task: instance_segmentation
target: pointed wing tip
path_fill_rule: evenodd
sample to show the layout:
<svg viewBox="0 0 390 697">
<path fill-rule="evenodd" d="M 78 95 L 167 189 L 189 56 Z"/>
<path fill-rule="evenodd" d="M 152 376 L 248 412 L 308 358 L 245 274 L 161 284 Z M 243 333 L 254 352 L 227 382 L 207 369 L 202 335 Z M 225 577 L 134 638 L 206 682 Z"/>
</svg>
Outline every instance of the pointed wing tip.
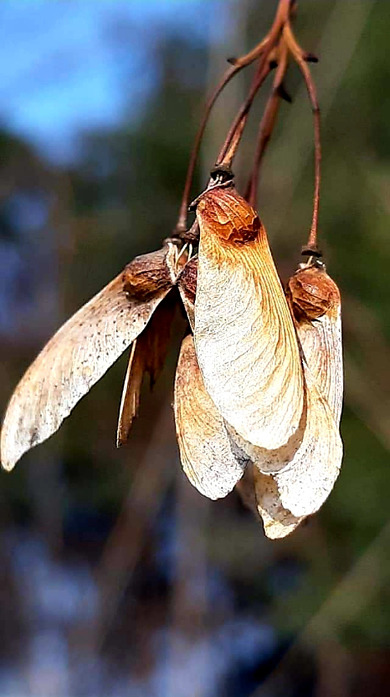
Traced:
<svg viewBox="0 0 390 697">
<path fill-rule="evenodd" d="M 8 443 L 6 441 L 6 435 L 5 420 L 4 420 L 0 435 L 0 464 L 2 469 L 8 472 L 12 470 L 22 455 L 24 453 L 16 453 L 12 449 L 8 447 Z"/>
<path fill-rule="evenodd" d="M 14 467 L 21 457 L 23 453 L 20 454 L 16 453 L 9 452 L 7 448 L 4 443 L 1 443 L 0 448 L 0 463 L 3 470 L 8 472 L 12 471 Z"/>
<path fill-rule="evenodd" d="M 128 442 L 129 435 L 119 434 L 117 434 L 115 444 L 117 449 L 119 449 L 126 445 Z"/>
<path fill-rule="evenodd" d="M 299 525 L 301 521 L 295 525 L 287 526 L 283 526 L 282 524 L 274 523 L 265 525 L 263 524 L 264 533 L 267 538 L 274 541 L 283 539 L 293 533 Z"/>
<path fill-rule="evenodd" d="M 1 460 L 1 467 L 5 472 L 10 473 L 14 468 L 14 467 L 18 460 L 7 460 L 3 459 L 5 460 Z"/>
</svg>

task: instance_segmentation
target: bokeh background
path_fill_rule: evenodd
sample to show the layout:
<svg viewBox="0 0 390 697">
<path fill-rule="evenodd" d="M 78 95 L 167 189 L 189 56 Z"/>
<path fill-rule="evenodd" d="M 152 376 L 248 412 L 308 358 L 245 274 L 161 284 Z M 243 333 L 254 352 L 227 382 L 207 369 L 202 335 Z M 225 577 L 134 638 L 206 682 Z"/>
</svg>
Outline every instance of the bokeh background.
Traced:
<svg viewBox="0 0 390 697">
<path fill-rule="evenodd" d="M 283 542 L 266 541 L 260 525 L 234 494 L 213 504 L 192 489 L 180 470 L 171 408 L 174 368 L 184 324 L 178 318 L 166 367 L 152 393 L 145 385 L 140 415 L 128 446 L 117 452 L 113 444 L 126 357 L 122 358 L 80 403 L 55 437 L 23 458 L 13 473 L 0 476 L 0 693 L 2 697 L 374 697 L 390 695 L 390 458 L 389 188 L 390 184 L 390 3 L 379 0 L 301 0 L 295 29 L 302 44 L 321 57 L 314 69 L 323 115 L 323 191 L 320 231 L 328 269 L 343 290 L 346 394 L 342 429 L 346 453 L 341 476 L 322 511 Z M 225 68 L 225 57 L 247 51 L 267 31 L 276 2 L 267 0 L 33 0 L 2 0 L 0 7 L 0 404 L 3 409 L 20 375 L 55 329 L 137 254 L 155 249 L 175 225 L 189 152 L 206 96 Z M 294 104 L 283 103 L 277 130 L 263 164 L 258 205 L 282 276 L 286 278 L 295 268 L 310 223 L 313 163 L 311 111 L 298 73 L 292 68 L 287 83 Z M 250 69 L 227 88 L 208 128 L 193 191 L 199 194 L 250 77 Z M 238 185 L 244 185 L 264 96 L 256 102 L 237 166 Z"/>
</svg>

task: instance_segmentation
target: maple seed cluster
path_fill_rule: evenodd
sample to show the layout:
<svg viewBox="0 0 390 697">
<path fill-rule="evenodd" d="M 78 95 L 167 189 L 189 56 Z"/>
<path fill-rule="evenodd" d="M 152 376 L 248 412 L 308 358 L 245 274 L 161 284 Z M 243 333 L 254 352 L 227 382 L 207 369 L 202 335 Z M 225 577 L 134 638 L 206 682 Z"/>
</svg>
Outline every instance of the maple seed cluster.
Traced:
<svg viewBox="0 0 390 697">
<path fill-rule="evenodd" d="M 307 517 L 316 512 L 328 497 L 340 470 L 343 449 L 339 431 L 343 389 L 340 292 L 327 273 L 317 246 L 321 149 L 317 97 L 307 64 L 315 58 L 301 50 L 292 32 L 291 21 L 297 7 L 291 0 L 279 0 L 273 25 L 264 40 L 247 55 L 234 61 L 209 101 L 191 155 L 178 222 L 174 232 L 158 251 L 135 258 L 118 276 L 61 327 L 26 372 L 11 397 L 1 430 L 1 463 L 9 471 L 24 453 L 53 434 L 79 401 L 129 346 L 130 354 L 119 412 L 117 446 L 128 442 L 131 425 L 138 412 L 143 376 L 149 374 L 153 385 L 165 360 L 173 316 L 179 303 L 188 320 L 186 334 L 182 342 L 175 376 L 174 409 L 177 437 L 183 471 L 200 493 L 212 499 L 222 498 L 234 489 L 262 520 L 266 535 L 273 539 L 287 536 Z M 312 223 L 302 263 L 283 288 L 272 257 L 265 230 L 255 209 L 259 169 L 276 120 L 280 102 L 287 94 L 284 81 L 290 57 L 298 64 L 306 83 L 314 114 L 315 174 Z M 189 193 L 200 142 L 213 104 L 228 81 L 243 67 L 258 61 L 251 89 L 227 135 L 205 191 L 192 203 L 197 218 L 189 230 L 187 224 Z M 260 125 L 253 167 L 244 196 L 237 192 L 231 167 L 256 93 L 274 68 L 275 72 L 270 95 Z"/>
</svg>

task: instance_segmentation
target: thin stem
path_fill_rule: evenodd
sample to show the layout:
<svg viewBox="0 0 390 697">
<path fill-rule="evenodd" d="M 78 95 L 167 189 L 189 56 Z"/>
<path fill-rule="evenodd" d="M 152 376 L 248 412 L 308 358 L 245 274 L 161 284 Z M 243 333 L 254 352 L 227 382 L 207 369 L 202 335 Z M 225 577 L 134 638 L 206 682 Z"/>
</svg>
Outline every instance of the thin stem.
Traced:
<svg viewBox="0 0 390 697">
<path fill-rule="evenodd" d="M 230 168 L 232 164 L 244 131 L 251 106 L 256 95 L 261 86 L 271 71 L 270 61 L 267 54 L 265 61 L 262 57 L 247 98 L 239 110 L 228 133 L 222 148 L 221 149 L 217 161 L 216 166 L 218 166 Z"/>
<path fill-rule="evenodd" d="M 316 88 L 306 61 L 306 55 L 297 42 L 293 34 L 289 20 L 284 25 L 283 32 L 283 36 L 289 49 L 301 72 L 304 78 L 307 90 L 312 107 L 313 114 L 314 128 L 315 162 L 315 181 L 313 201 L 313 209 L 312 222 L 307 244 L 303 251 L 304 253 L 313 252 L 318 253 L 317 241 L 320 198 L 321 176 L 321 160 L 322 156 L 321 143 L 321 135 L 320 112 L 317 96 Z"/>
<path fill-rule="evenodd" d="M 272 91 L 268 99 L 260 124 L 258 134 L 254 163 L 251 175 L 249 179 L 246 192 L 245 197 L 252 206 L 255 207 L 257 195 L 260 167 L 275 125 L 279 109 L 281 98 L 281 88 L 288 64 L 288 49 L 283 39 L 281 39 L 278 52 L 278 65 L 273 82 Z"/>
<path fill-rule="evenodd" d="M 187 227 L 188 208 L 191 188 L 197 159 L 199 154 L 200 147 L 206 126 L 208 122 L 211 111 L 217 99 L 225 87 L 235 74 L 236 75 L 244 66 L 242 65 L 237 66 L 235 65 L 227 70 L 221 81 L 207 102 L 202 120 L 196 135 L 188 166 L 186 177 L 178 219 L 175 230 L 177 234 L 185 232 Z"/>
<path fill-rule="evenodd" d="M 218 164 L 229 149 L 228 160 L 232 161 L 240 141 L 246 122 L 248 113 L 255 95 L 269 72 L 269 56 L 288 18 L 291 0 L 279 0 L 273 25 L 265 38 L 250 52 L 239 58 L 229 59 L 233 66 L 227 71 L 206 105 L 205 112 L 196 136 L 188 167 L 178 219 L 174 233 L 179 236 L 185 232 L 187 227 L 187 213 L 191 187 L 200 146 L 211 111 L 217 99 L 224 88 L 239 71 L 259 58 L 261 66 L 258 72 L 258 82 L 253 86 L 254 92 L 249 104 L 245 103 L 236 118 L 218 158 Z"/>
<path fill-rule="evenodd" d="M 217 159 L 217 166 L 231 167 L 234 158 L 238 148 L 247 120 L 250 109 L 257 92 L 263 83 L 270 71 L 271 54 L 277 44 L 280 35 L 284 26 L 288 20 L 291 4 L 291 0 L 280 0 L 272 27 L 264 41 L 258 69 L 249 94 L 246 100 L 240 109 L 230 129 Z"/>
<path fill-rule="evenodd" d="M 291 0 L 279 0 L 278 6 L 274 22 L 269 33 L 256 47 L 242 57 L 229 59 L 233 66 L 227 70 L 221 81 L 211 96 L 206 104 L 205 111 L 194 142 L 187 171 L 186 178 L 178 219 L 175 230 L 176 235 L 186 231 L 187 223 L 187 216 L 190 193 L 192 183 L 197 159 L 199 154 L 200 146 L 211 111 L 217 99 L 225 87 L 236 74 L 259 58 L 269 45 L 270 37 L 272 37 L 276 27 L 281 31 L 286 15 L 286 9 Z"/>
</svg>

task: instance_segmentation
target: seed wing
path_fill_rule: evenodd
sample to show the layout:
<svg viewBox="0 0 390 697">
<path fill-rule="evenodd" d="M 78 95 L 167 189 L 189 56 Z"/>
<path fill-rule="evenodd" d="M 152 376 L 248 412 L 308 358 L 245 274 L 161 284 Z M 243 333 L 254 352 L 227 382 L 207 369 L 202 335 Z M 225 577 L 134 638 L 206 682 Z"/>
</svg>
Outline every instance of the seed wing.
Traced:
<svg viewBox="0 0 390 697">
<path fill-rule="evenodd" d="M 343 397 L 343 371 L 341 305 L 339 289 L 335 283 L 326 272 L 323 264 L 315 263 L 304 265 L 290 278 L 287 288 L 288 298 L 296 320 L 296 326 L 299 339 L 306 362 L 319 390 L 328 402 L 337 425 L 340 421 Z"/>
<path fill-rule="evenodd" d="M 339 473 L 342 457 L 342 443 L 338 430 L 341 412 L 343 379 L 342 368 L 341 318 L 340 295 L 337 286 L 325 272 L 325 267 L 316 263 L 304 265 L 288 282 L 288 297 L 295 318 L 297 331 L 301 347 L 306 387 L 306 417 L 301 445 L 291 452 L 291 457 L 286 446 L 272 454 L 279 457 L 279 471 L 274 466 L 274 457 L 264 461 L 264 453 L 258 449 L 251 454 L 262 473 L 273 471 L 275 477 L 271 478 L 255 471 L 255 482 L 259 511 L 263 518 L 266 534 L 279 535 L 280 531 L 287 535 L 305 516 L 317 511 L 329 494 Z"/>
<path fill-rule="evenodd" d="M 128 364 L 122 394 L 119 413 L 117 432 L 117 447 L 125 445 L 128 441 L 133 420 L 138 414 L 142 383 L 145 373 L 149 373 L 151 386 L 153 386 L 164 364 L 168 348 L 171 326 L 176 305 L 176 298 L 171 292 L 160 304 L 156 309 L 151 319 L 143 331 L 131 346 Z"/>
<path fill-rule="evenodd" d="M 264 533 L 271 539 L 279 539 L 285 537 L 294 531 L 305 517 L 297 517 L 283 507 L 277 485 L 273 477 L 262 473 L 255 467 L 253 467 L 253 480 L 257 509 L 263 521 Z"/>
<path fill-rule="evenodd" d="M 55 432 L 77 403 L 103 375 L 144 329 L 153 312 L 171 287 L 170 275 L 166 268 L 165 257 L 172 252 L 165 249 L 143 257 L 139 257 L 63 325 L 46 345 L 22 378 L 11 398 L 5 416 L 1 433 L 1 461 L 4 468 L 10 470 L 25 452 L 46 439 Z M 142 287 L 141 300 L 134 297 L 140 278 Z M 126 295 L 124 288 L 129 278 L 131 287 Z M 148 279 L 148 269 L 154 278 Z"/>
<path fill-rule="evenodd" d="M 305 374 L 307 402 L 307 415 L 306 426 L 302 442 L 291 460 L 289 465 L 273 476 L 277 486 L 282 506 L 297 517 L 309 515 L 315 513 L 325 501 L 333 487 L 340 470 L 343 452 L 342 441 L 330 407 L 327 401 L 319 391 L 316 382 L 306 365 Z"/>
<path fill-rule="evenodd" d="M 303 379 L 298 344 L 290 312 L 270 252 L 265 232 L 255 212 L 233 189 L 211 189 L 202 196 L 197 207 L 200 235 L 197 288 L 195 306 L 195 342 L 197 355 L 207 391 L 224 418 L 245 441 L 269 449 L 275 449 L 287 442 L 299 426 L 303 405 Z"/>
<path fill-rule="evenodd" d="M 311 322 L 300 322 L 297 327 L 298 335 L 306 361 L 321 393 L 327 400 L 334 416 L 337 425 L 340 422 L 343 398 L 343 368 L 342 345 L 341 308 L 339 305 L 336 311 L 325 315 Z"/>
<path fill-rule="evenodd" d="M 175 412 L 176 430 L 183 469 L 192 484 L 204 495 L 212 499 L 224 497 L 231 491 L 243 474 L 248 459 L 238 451 L 234 452 L 222 418 L 204 387 L 195 352 L 193 337 L 189 335 L 183 340 L 176 372 L 174 408 Z"/>
<path fill-rule="evenodd" d="M 197 282 L 198 260 L 197 256 L 195 256 L 186 264 L 178 280 L 178 287 L 181 299 L 192 331 L 194 331 L 195 323 L 195 302 Z"/>
</svg>

